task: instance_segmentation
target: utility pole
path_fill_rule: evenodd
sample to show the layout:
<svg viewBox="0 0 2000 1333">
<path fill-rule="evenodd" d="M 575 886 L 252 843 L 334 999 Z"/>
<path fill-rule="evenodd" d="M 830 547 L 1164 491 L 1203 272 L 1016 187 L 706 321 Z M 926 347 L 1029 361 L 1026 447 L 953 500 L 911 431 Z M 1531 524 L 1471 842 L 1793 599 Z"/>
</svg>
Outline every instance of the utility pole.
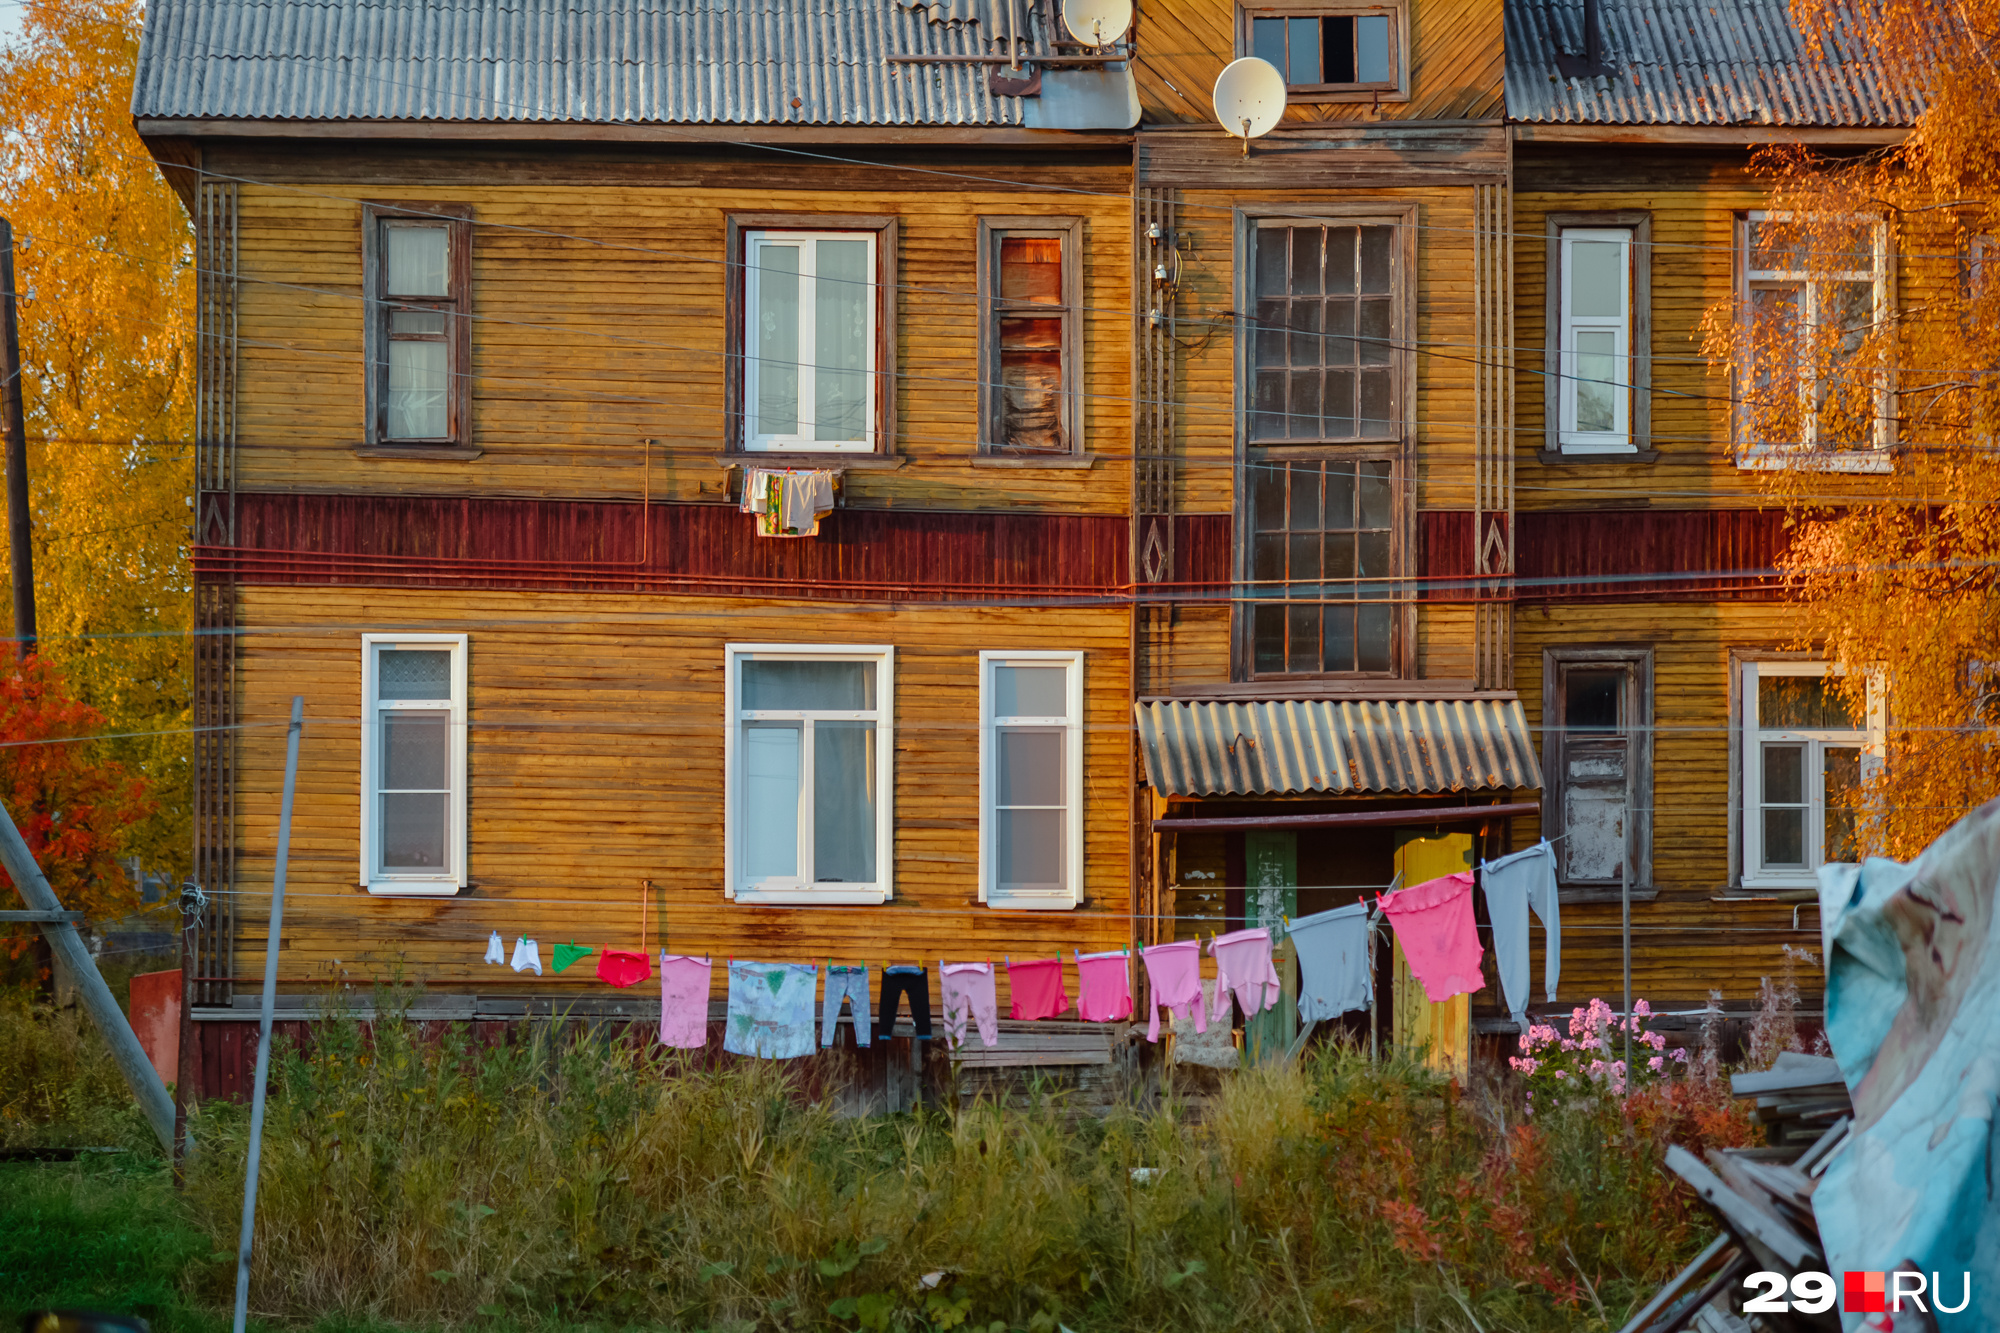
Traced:
<svg viewBox="0 0 2000 1333">
<path fill-rule="evenodd" d="M 24 657 L 35 647 L 36 631 L 27 459 L 17 318 L 17 302 L 12 223 L 0 217 L 0 290 L 0 354 L 0 376 L 4 376 L 4 393 L 0 395 L 0 411 L 5 413 L 5 463 L 14 629 L 17 656 Z"/>
</svg>

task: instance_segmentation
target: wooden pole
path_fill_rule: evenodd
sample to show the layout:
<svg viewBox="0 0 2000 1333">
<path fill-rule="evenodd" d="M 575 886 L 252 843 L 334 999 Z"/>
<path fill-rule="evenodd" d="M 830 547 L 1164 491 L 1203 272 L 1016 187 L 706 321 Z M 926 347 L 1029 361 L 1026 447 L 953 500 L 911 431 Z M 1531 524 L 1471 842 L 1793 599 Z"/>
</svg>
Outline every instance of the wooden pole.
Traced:
<svg viewBox="0 0 2000 1333">
<path fill-rule="evenodd" d="M 233 1333 L 245 1333 L 256 1198 L 265 1110 L 287 866 L 302 724 L 303 696 L 295 696 L 287 736 L 287 751 L 273 881 L 272 903 L 267 931 L 265 969 L 246 1168 L 235 1299 Z"/>
<path fill-rule="evenodd" d="M 34 649 L 36 627 L 26 443 L 18 330 L 13 235 L 9 220 L 0 217 L 0 327 L 0 376 L 4 376 L 4 393 L 0 393 L 0 408 L 6 432 L 5 459 L 14 634 L 17 655 L 24 657 Z"/>
<path fill-rule="evenodd" d="M 65 912 L 12 818 L 0 816 L 0 861 L 42 930 L 55 957 L 67 968 L 88 1013 L 98 1028 L 164 1149 L 172 1156 L 174 1142 L 174 1107 L 163 1083 L 95 965 L 73 922 L 77 914 Z"/>
</svg>

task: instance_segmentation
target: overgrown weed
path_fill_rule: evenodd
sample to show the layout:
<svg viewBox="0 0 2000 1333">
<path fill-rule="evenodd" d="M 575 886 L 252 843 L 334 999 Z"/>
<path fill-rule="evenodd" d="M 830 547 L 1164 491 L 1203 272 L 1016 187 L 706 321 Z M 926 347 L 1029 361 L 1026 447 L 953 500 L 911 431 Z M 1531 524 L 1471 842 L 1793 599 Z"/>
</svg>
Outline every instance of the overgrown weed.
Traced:
<svg viewBox="0 0 2000 1333">
<path fill-rule="evenodd" d="M 0 990 L 0 1148 L 114 1146 L 157 1157 L 160 1151 L 104 1041 L 80 1006 L 58 1008 L 36 1003 L 20 992 Z"/>
</svg>

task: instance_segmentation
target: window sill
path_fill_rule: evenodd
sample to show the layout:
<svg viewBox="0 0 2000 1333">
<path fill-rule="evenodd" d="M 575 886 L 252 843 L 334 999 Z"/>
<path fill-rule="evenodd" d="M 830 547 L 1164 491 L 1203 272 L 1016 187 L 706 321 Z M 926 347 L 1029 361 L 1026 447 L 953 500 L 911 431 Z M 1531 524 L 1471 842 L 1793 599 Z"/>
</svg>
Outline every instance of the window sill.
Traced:
<svg viewBox="0 0 2000 1333">
<path fill-rule="evenodd" d="M 407 880 L 385 880 L 356 885 L 372 896 L 383 897 L 450 897 L 458 895 L 467 887 L 455 880 L 435 881 Z"/>
<path fill-rule="evenodd" d="M 743 889 L 727 891 L 725 896 L 743 906 L 825 906 L 880 905 L 888 901 L 888 892 L 880 887 L 869 886 L 850 889 L 819 888 L 807 889 Z"/>
<path fill-rule="evenodd" d="M 482 456 L 484 449 L 476 445 L 395 444 L 362 444 L 351 446 L 350 451 L 355 457 L 377 459 L 419 459 L 429 461 L 450 461 L 467 462 Z"/>
<path fill-rule="evenodd" d="M 978 468 L 1039 469 L 1089 469 L 1094 467 L 1097 457 L 1095 453 L 1038 455 L 1032 454 L 980 453 L 972 456 L 969 461 L 971 466 Z"/>
<path fill-rule="evenodd" d="M 810 469 L 837 472 L 858 469 L 878 469 L 891 470 L 903 468 L 909 460 L 906 456 L 828 451 L 824 452 L 752 453 L 739 452 L 715 455 L 713 460 L 724 469 L 759 467 Z"/>
<path fill-rule="evenodd" d="M 1888 474 L 1893 472 L 1893 457 L 1888 449 L 1844 451 L 1758 450 L 1740 452 L 1735 461 L 1738 469 L 1744 471 L 1768 471 L 1795 470 L 1806 472 L 1861 474 Z"/>
<path fill-rule="evenodd" d="M 1561 466 L 1576 465 L 1593 465 L 1627 463 L 1651 463 L 1660 457 L 1659 451 L 1654 449 L 1586 452 L 1552 451 L 1544 449 L 1538 453 L 1538 461 L 1545 465 Z"/>
<path fill-rule="evenodd" d="M 1562 904 L 1617 904 L 1624 901 L 1620 889 L 1597 886 L 1569 888 L 1559 886 L 1558 901 Z M 1656 901 L 1659 892 L 1656 886 L 1635 886 L 1630 892 L 1630 900 L 1636 903 Z"/>
<path fill-rule="evenodd" d="M 1080 905 L 1071 895 L 1051 896 L 1002 895 L 996 897 L 982 893 L 980 900 L 982 906 L 994 911 L 1075 911 Z"/>
</svg>

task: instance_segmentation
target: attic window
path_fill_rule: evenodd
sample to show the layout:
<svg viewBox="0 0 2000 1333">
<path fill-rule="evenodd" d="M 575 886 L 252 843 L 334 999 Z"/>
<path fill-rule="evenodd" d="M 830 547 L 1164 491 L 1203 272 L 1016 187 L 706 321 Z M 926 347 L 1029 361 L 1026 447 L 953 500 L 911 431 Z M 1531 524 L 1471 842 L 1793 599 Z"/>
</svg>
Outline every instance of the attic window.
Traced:
<svg viewBox="0 0 2000 1333">
<path fill-rule="evenodd" d="M 1292 94 L 1398 92 L 1401 86 L 1400 27 L 1398 13 L 1385 9 L 1324 10 L 1304 11 L 1246 10 L 1249 53 L 1279 68 Z"/>
</svg>

